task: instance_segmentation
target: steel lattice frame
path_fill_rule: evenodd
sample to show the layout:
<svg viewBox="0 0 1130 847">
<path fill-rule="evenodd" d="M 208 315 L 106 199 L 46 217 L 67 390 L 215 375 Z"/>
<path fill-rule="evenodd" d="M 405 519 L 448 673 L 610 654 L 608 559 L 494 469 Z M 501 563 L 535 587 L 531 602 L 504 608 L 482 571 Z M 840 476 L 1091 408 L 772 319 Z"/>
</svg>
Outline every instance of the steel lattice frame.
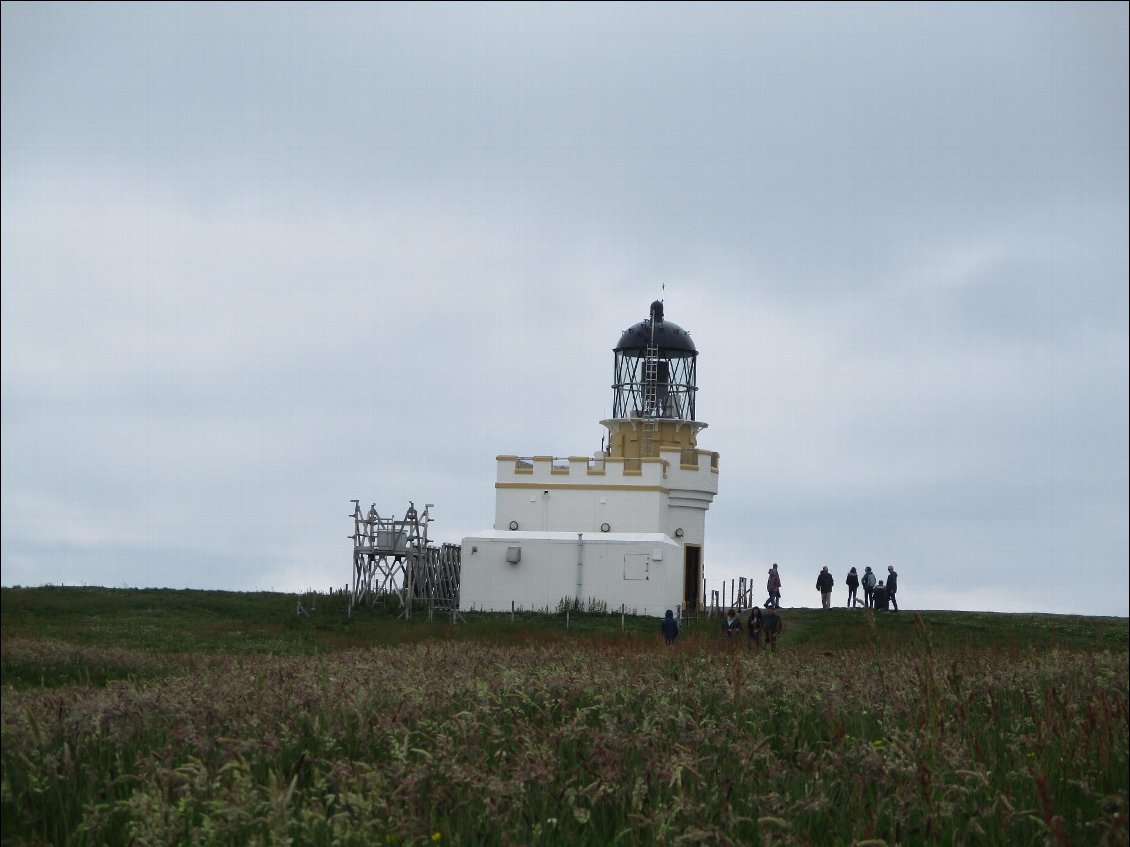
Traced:
<svg viewBox="0 0 1130 847">
<path fill-rule="evenodd" d="M 395 595 L 401 603 L 402 616 L 410 618 L 413 604 L 409 600 L 426 602 L 429 609 L 457 610 L 458 606 L 461 548 L 454 544 L 445 544 L 437 548 L 428 544 L 429 504 L 419 514 L 412 502 L 402 519 L 381 516 L 372 504 L 367 513 L 362 513 L 358 501 L 354 499 L 354 531 L 353 580 L 350 601 L 350 614 L 353 607 L 367 601 L 371 607 L 380 596 Z"/>
</svg>

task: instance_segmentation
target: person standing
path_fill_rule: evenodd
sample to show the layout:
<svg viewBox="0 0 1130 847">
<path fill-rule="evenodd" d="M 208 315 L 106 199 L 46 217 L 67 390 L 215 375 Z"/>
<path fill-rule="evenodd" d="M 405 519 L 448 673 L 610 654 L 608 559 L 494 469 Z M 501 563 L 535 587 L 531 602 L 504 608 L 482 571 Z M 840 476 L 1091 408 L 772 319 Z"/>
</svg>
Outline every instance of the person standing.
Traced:
<svg viewBox="0 0 1130 847">
<path fill-rule="evenodd" d="M 898 606 L 896 596 L 898 575 L 893 566 L 894 565 L 888 565 L 888 577 L 886 581 L 886 585 L 891 611 L 898 612 Z"/>
<path fill-rule="evenodd" d="M 679 622 L 674 618 L 673 611 L 669 609 L 666 612 L 665 618 L 661 623 L 660 629 L 667 646 L 674 646 L 676 642 L 679 632 Z"/>
<path fill-rule="evenodd" d="M 762 643 L 762 635 L 763 623 L 761 610 L 756 606 L 751 609 L 747 623 L 747 649 L 760 648 Z"/>
<path fill-rule="evenodd" d="M 843 581 L 848 583 L 848 609 L 855 609 L 855 603 L 859 603 L 859 574 L 855 573 L 855 568 L 848 571 L 848 577 Z"/>
<path fill-rule="evenodd" d="M 876 584 L 877 578 L 871 567 L 867 566 L 861 581 L 864 593 L 865 608 L 874 608 L 874 591 Z"/>
<path fill-rule="evenodd" d="M 765 641 L 766 645 L 775 651 L 778 636 L 783 633 L 783 622 L 776 607 L 767 607 L 762 617 L 762 622 Z"/>
<path fill-rule="evenodd" d="M 831 603 L 832 591 L 834 584 L 834 579 L 829 571 L 828 566 L 824 566 L 817 579 L 816 586 L 821 595 L 822 608 L 826 609 L 830 609 Z"/>
<path fill-rule="evenodd" d="M 767 588 L 768 596 L 765 604 L 766 608 L 779 608 L 779 604 L 781 583 L 776 563 L 768 570 Z"/>
<path fill-rule="evenodd" d="M 856 568 L 852 567 L 849 571 L 845 581 L 848 588 L 848 599 L 847 604 L 848 608 L 852 608 L 858 603 L 857 593 L 859 584 L 859 580 Z"/>
</svg>

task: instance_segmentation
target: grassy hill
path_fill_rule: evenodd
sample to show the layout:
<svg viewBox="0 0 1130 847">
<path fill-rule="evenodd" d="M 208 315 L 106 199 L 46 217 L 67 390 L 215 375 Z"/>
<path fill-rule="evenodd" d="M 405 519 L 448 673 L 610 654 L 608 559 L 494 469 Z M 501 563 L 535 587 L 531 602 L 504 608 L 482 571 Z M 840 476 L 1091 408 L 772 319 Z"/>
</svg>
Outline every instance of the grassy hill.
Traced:
<svg viewBox="0 0 1130 847">
<path fill-rule="evenodd" d="M 205 652 L 294 655 L 440 639 L 496 642 L 601 638 L 659 640 L 657 618 L 590 613 L 548 614 L 521 612 L 516 614 L 464 613 L 452 624 L 449 613 L 429 617 L 426 609 L 416 609 L 410 621 L 401 620 L 399 604 L 393 601 L 349 611 L 346 594 L 294 594 L 155 589 L 112 589 L 93 587 L 0 588 L 0 631 L 4 638 L 45 639 L 92 646 L 120 647 L 164 653 Z M 950 611 L 930 611 L 872 615 L 860 610 L 785 609 L 781 612 L 786 628 L 782 648 L 815 651 L 878 650 L 904 646 L 927 635 L 937 649 L 991 647 L 1013 649 L 1127 650 L 1130 643 L 1129 619 L 1051 614 L 1014 614 Z M 716 640 L 720 617 L 705 616 L 685 622 L 681 642 L 704 645 Z M 305 615 L 297 612 L 300 599 Z"/>
<path fill-rule="evenodd" d="M 1127 845 L 1130 750 L 1130 629 L 1126 618 L 940 612 L 871 615 L 860 610 L 784 609 L 785 632 L 778 651 L 753 651 L 720 637 L 718 617 L 689 620 L 674 650 L 662 646 L 656 618 L 595 614 L 547 615 L 466 614 L 457 622 L 418 610 L 411 621 L 399 620 L 394 602 L 348 615 L 345 595 L 305 595 L 300 616 L 295 595 L 57 587 L 0 590 L 3 746 L 0 755 L 0 845 L 284 844 L 323 845 L 782 845 Z"/>
</svg>

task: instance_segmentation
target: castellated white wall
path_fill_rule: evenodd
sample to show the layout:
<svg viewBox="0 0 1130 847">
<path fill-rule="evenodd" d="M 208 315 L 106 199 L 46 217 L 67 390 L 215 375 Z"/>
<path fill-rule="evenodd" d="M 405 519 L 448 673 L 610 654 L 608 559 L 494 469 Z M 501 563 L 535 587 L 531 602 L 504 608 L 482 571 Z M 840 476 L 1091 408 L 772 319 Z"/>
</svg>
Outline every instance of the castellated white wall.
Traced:
<svg viewBox="0 0 1130 847">
<path fill-rule="evenodd" d="M 554 612 L 562 599 L 577 597 L 579 557 L 582 602 L 595 598 L 607 604 L 608 612 L 618 611 L 623 603 L 628 613 L 662 616 L 667 609 L 676 609 L 682 600 L 683 558 L 681 546 L 660 533 L 620 534 L 583 532 L 580 546 L 575 532 L 488 531 L 462 541 L 460 610 L 508 611 L 512 608 Z M 519 562 L 508 562 L 508 553 Z"/>
<path fill-rule="evenodd" d="M 499 456 L 497 462 L 495 530 L 508 530 L 515 521 L 521 531 L 598 532 L 605 523 L 611 532 L 624 533 L 659 532 L 673 537 L 677 527 L 684 530 L 684 542 L 702 543 L 705 513 L 717 492 L 718 480 L 715 455 L 706 451 L 693 451 L 693 464 L 683 464 L 680 451 L 663 452 L 663 458 L 638 460 L 636 465 L 621 459 L 594 460 L 583 457 L 556 459 L 545 456 L 526 458 Z"/>
<path fill-rule="evenodd" d="M 705 514 L 717 490 L 717 454 L 693 450 L 661 451 L 661 457 L 640 460 L 501 456 L 497 458 L 496 509 L 493 529 L 462 539 L 460 609 L 467 610 L 510 611 L 512 602 L 517 609 L 555 611 L 562 599 L 578 598 L 587 605 L 592 598 L 607 604 L 609 612 L 624 607 L 639 614 L 660 615 L 681 605 L 684 595 L 684 544 L 703 548 L 702 567 L 707 566 L 704 538 Z M 577 587 L 578 532 L 582 535 L 581 589 Z M 507 561 L 507 553 L 520 549 L 520 562 Z"/>
</svg>

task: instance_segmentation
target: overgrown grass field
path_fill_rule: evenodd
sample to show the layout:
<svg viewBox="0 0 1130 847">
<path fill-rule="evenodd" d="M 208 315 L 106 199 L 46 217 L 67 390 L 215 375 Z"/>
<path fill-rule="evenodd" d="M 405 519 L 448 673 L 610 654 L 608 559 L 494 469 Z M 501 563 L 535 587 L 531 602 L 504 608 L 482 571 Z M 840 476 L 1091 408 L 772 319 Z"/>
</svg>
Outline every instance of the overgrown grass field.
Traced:
<svg viewBox="0 0 1130 847">
<path fill-rule="evenodd" d="M 784 610 L 785 634 L 775 652 L 720 640 L 716 618 L 689 622 L 674 649 L 663 647 L 657 619 L 598 615 L 519 615 L 466 615 L 458 622 L 419 609 L 408 623 L 387 608 L 356 610 L 350 619 L 343 595 L 305 595 L 300 617 L 294 595 L 42 588 L 2 590 L 1 840 L 6 844 L 585 845 L 702 844 L 799 845 L 1126 845 L 1128 840 L 1128 620 L 1123 619 L 943 612 L 872 615 L 861 610 Z"/>
</svg>

